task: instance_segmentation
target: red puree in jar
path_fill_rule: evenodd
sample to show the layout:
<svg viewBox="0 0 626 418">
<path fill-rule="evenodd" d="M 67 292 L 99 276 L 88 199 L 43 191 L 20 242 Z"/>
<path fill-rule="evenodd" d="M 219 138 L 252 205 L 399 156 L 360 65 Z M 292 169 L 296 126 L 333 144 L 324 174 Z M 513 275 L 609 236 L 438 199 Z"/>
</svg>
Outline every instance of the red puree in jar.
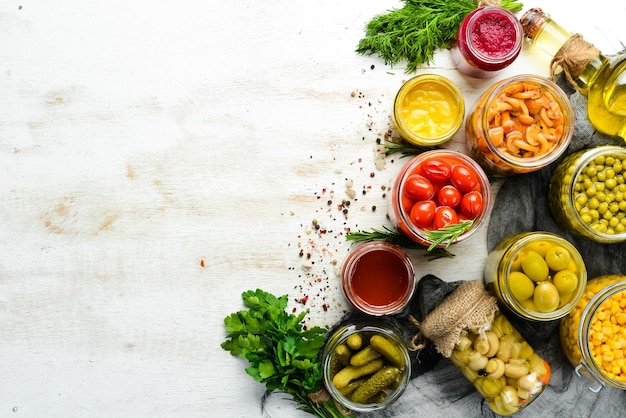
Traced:
<svg viewBox="0 0 626 418">
<path fill-rule="evenodd" d="M 516 38 L 514 28 L 510 20 L 504 17 L 499 13 L 490 13 L 480 16 L 473 24 L 471 30 L 471 40 L 475 47 L 485 55 L 496 58 L 507 55 L 516 45 Z"/>
<path fill-rule="evenodd" d="M 408 285 L 409 280 L 407 270 L 402 261 L 398 256 L 392 253 L 384 251 L 372 251 L 362 255 L 354 267 L 351 283 L 353 292 L 367 303 L 371 305 L 382 306 L 388 305 L 399 300 L 405 295 Z"/>
<path fill-rule="evenodd" d="M 452 59 L 459 71 L 467 75 L 478 78 L 486 78 L 494 76 L 497 72 L 511 64 L 517 57 L 522 49 L 523 29 L 519 20 L 512 12 L 501 7 L 493 6 L 479 7 L 467 15 L 461 24 L 451 48 Z"/>
</svg>

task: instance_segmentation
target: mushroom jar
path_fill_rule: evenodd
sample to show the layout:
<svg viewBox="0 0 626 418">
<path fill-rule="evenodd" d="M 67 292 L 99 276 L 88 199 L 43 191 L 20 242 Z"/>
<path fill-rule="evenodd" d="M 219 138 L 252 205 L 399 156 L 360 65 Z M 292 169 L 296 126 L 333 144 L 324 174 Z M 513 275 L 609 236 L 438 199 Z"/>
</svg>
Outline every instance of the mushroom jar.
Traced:
<svg viewBox="0 0 626 418">
<path fill-rule="evenodd" d="M 567 148 L 572 138 L 574 125 L 574 112 L 569 99 L 560 87 L 546 78 L 533 75 L 519 75 L 496 82 L 477 100 L 473 110 L 466 118 L 466 135 L 471 154 L 486 170 L 502 175 L 509 175 L 526 173 L 538 170 L 555 161 Z"/>
</svg>

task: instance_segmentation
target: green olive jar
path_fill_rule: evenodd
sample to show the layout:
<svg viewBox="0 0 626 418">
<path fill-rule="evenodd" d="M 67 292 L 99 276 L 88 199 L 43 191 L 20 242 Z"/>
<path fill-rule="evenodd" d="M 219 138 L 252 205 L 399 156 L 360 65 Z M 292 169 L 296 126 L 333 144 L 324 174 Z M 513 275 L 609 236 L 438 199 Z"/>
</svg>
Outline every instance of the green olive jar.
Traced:
<svg viewBox="0 0 626 418">
<path fill-rule="evenodd" d="M 521 318 L 534 321 L 551 321 L 560 319 L 572 311 L 583 295 L 587 280 L 587 271 L 582 257 L 576 248 L 567 240 L 553 233 L 540 231 L 515 234 L 502 239 L 487 256 L 484 271 L 484 279 L 486 287 L 498 300 L 500 304 Z"/>
<path fill-rule="evenodd" d="M 556 168 L 551 179 L 548 194 L 550 209 L 557 222 L 566 230 L 582 237 L 601 243 L 608 244 L 626 241 L 626 181 L 624 174 L 626 167 L 626 148 L 620 146 L 604 145 L 576 152 L 566 157 Z"/>
<path fill-rule="evenodd" d="M 370 412 L 384 409 L 395 402 L 405 391 L 411 375 L 411 364 L 408 348 L 399 331 L 390 321 L 382 317 L 362 318 L 346 321 L 336 327 L 329 336 L 321 354 L 324 384 L 329 394 L 336 402 L 353 411 L 362 412 Z"/>
</svg>

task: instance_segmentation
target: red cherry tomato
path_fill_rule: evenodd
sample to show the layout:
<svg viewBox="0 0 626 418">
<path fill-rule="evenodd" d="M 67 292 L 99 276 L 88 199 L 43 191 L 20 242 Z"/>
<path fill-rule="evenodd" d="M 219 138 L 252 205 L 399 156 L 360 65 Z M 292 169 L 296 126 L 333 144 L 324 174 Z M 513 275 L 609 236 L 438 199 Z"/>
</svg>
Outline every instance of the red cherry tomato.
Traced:
<svg viewBox="0 0 626 418">
<path fill-rule="evenodd" d="M 469 218 L 473 219 L 477 217 L 482 212 L 483 208 L 483 197 L 481 193 L 477 191 L 471 191 L 462 197 L 460 205 L 462 213 Z"/>
<path fill-rule="evenodd" d="M 458 216 L 455 210 L 447 206 L 439 206 L 435 211 L 433 222 L 433 229 L 439 229 L 448 225 L 458 223 Z"/>
<path fill-rule="evenodd" d="M 410 211 L 415 202 L 415 201 L 404 194 L 403 194 L 401 198 L 401 206 L 404 211 L 408 213 L 410 213 Z"/>
<path fill-rule="evenodd" d="M 440 189 L 437 195 L 437 200 L 441 206 L 448 206 L 454 209 L 460 202 L 462 197 L 462 193 L 458 189 L 451 185 L 446 185 Z"/>
<path fill-rule="evenodd" d="M 466 193 L 474 190 L 478 183 L 477 177 L 473 170 L 467 166 L 463 164 L 458 164 L 453 167 L 451 172 L 450 179 L 453 185 L 462 192 Z"/>
<path fill-rule="evenodd" d="M 425 177 L 418 174 L 412 174 L 406 179 L 404 187 L 404 192 L 409 198 L 420 201 L 430 199 L 434 193 L 434 189 L 432 183 L 427 179 Z"/>
<path fill-rule="evenodd" d="M 412 208 L 410 214 L 410 218 L 413 223 L 418 227 L 422 228 L 427 226 L 431 224 L 435 215 L 436 205 L 434 201 L 430 200 L 426 200 L 415 203 Z"/>
<path fill-rule="evenodd" d="M 432 158 L 422 163 L 421 168 L 422 173 L 425 177 L 431 181 L 436 182 L 443 182 L 450 178 L 452 166 L 446 161 L 442 159 Z"/>
</svg>

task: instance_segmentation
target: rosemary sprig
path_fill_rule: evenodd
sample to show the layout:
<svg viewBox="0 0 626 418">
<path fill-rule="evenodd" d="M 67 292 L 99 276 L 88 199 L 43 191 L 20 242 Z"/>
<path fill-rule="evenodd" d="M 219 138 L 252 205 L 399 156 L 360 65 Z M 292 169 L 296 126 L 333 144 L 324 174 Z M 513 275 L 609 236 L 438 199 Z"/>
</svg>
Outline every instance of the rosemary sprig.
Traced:
<svg viewBox="0 0 626 418">
<path fill-rule="evenodd" d="M 445 248 L 447 248 L 454 242 L 464 233 L 470 229 L 473 224 L 473 220 L 469 220 L 454 224 L 451 224 L 436 230 L 426 230 L 426 238 L 431 244 L 428 248 L 429 252 L 434 249 L 439 245 L 445 242 L 446 243 Z"/>
<path fill-rule="evenodd" d="M 427 252 L 426 256 L 431 260 L 447 257 L 453 257 L 455 255 L 443 248 L 429 248 L 410 239 L 396 230 L 383 226 L 383 230 L 373 228 L 368 231 L 351 231 L 346 234 L 346 239 L 355 243 L 360 243 L 376 241 L 385 241 L 405 248 L 426 250 Z"/>
<path fill-rule="evenodd" d="M 421 153 L 429 150 L 436 149 L 436 147 L 423 147 L 407 143 L 403 141 L 399 142 L 384 140 L 386 141 L 382 144 L 385 150 L 383 153 L 386 156 L 397 153 L 400 153 L 402 157 L 406 157 L 421 154 Z"/>
<path fill-rule="evenodd" d="M 365 25 L 365 37 L 360 40 L 355 51 L 363 55 L 379 54 L 388 64 L 393 65 L 405 60 L 406 64 L 405 73 L 414 73 L 419 65 L 432 63 L 436 50 L 449 47 L 463 19 L 478 6 L 475 0 L 403 0 L 405 5 L 401 8 L 388 10 L 384 13 L 375 16 Z M 501 6 L 514 12 L 520 11 L 524 5 L 518 0 L 500 0 Z"/>
</svg>

